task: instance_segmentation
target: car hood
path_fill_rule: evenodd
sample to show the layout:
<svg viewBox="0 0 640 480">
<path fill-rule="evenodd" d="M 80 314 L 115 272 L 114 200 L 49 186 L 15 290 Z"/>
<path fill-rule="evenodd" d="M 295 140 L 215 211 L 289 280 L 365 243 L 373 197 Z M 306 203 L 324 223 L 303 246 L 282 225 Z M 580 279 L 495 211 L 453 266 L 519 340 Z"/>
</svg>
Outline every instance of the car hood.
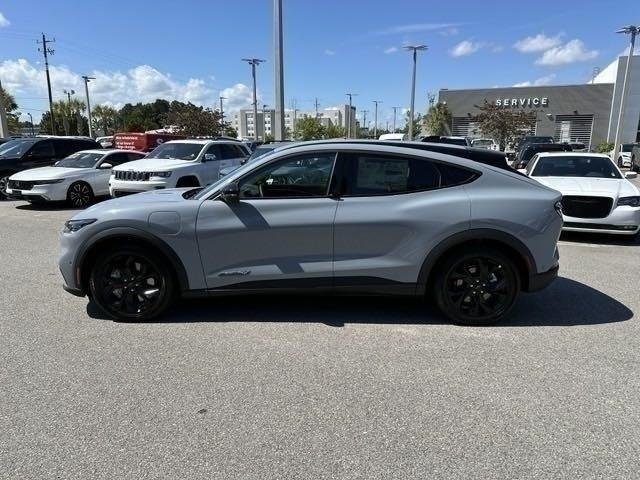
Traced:
<svg viewBox="0 0 640 480">
<path fill-rule="evenodd" d="M 98 214 L 102 211 L 107 211 L 152 203 L 157 205 L 162 204 L 164 205 L 173 203 L 184 202 L 186 201 L 183 196 L 184 192 L 193 189 L 187 188 L 167 189 L 150 191 L 107 200 L 94 205 L 80 212 L 80 218 L 87 218 L 86 213 Z"/>
<path fill-rule="evenodd" d="M 114 171 L 161 171 L 184 167 L 195 163 L 194 161 L 171 159 L 148 159 L 144 159 L 128 162 L 113 168 Z"/>
<path fill-rule="evenodd" d="M 638 190 L 635 186 L 625 179 L 592 178 L 584 177 L 575 178 L 563 177 L 532 177 L 537 181 L 544 185 L 554 189 L 565 195 L 583 195 L 606 196 L 616 197 L 617 196 L 633 196 L 638 195 Z"/>
<path fill-rule="evenodd" d="M 66 178 L 81 174 L 92 169 L 86 168 L 76 168 L 54 167 L 44 167 L 26 170 L 25 170 L 12 175 L 13 180 L 27 181 L 57 179 Z"/>
</svg>

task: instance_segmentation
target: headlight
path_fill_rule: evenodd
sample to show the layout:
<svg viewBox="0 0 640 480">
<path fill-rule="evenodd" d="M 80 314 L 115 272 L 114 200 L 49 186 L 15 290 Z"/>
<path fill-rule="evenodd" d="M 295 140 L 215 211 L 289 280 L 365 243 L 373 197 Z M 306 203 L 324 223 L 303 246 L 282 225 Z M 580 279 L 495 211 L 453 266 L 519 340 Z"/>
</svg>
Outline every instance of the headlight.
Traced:
<svg viewBox="0 0 640 480">
<path fill-rule="evenodd" d="M 55 180 L 37 180 L 33 182 L 35 186 L 36 185 L 44 185 L 55 184 L 63 182 L 63 179 L 57 179 Z"/>
<path fill-rule="evenodd" d="M 561 201 L 559 201 L 554 204 L 554 206 L 555 210 L 560 217 L 562 217 L 563 214 L 562 209 L 562 205 Z"/>
<path fill-rule="evenodd" d="M 617 207 L 618 206 L 624 206 L 639 207 L 640 205 L 640 196 L 631 196 L 629 197 L 623 197 L 618 199 Z"/>
<path fill-rule="evenodd" d="M 63 232 L 66 233 L 70 233 L 75 232 L 86 226 L 91 224 L 97 221 L 97 219 L 79 219 L 75 220 L 73 219 L 65 222 Z"/>
<path fill-rule="evenodd" d="M 150 176 L 152 177 L 167 178 L 171 176 L 172 172 L 173 171 L 164 171 L 160 172 L 150 172 Z"/>
</svg>

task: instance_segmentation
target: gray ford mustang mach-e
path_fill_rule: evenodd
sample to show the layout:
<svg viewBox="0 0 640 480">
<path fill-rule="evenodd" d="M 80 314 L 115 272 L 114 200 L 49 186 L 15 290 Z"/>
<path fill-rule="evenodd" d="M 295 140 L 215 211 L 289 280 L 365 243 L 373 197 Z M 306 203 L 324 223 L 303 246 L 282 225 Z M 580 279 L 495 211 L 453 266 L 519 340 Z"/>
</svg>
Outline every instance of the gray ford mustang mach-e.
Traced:
<svg viewBox="0 0 640 480">
<path fill-rule="evenodd" d="M 236 170 L 206 188 L 159 190 L 111 200 L 88 208 L 67 221 L 62 235 L 59 264 L 67 291 L 77 295 L 88 294 L 103 311 L 117 320 L 146 320 L 161 314 L 177 296 L 211 296 L 224 294 L 283 293 L 309 293 L 419 296 L 433 300 L 442 312 L 454 322 L 477 325 L 495 322 L 510 312 L 520 291 L 536 291 L 546 286 L 557 276 L 558 260 L 556 245 L 562 226 L 560 194 L 524 176 L 466 158 L 405 147 L 353 141 L 323 141 L 284 146 Z"/>
</svg>

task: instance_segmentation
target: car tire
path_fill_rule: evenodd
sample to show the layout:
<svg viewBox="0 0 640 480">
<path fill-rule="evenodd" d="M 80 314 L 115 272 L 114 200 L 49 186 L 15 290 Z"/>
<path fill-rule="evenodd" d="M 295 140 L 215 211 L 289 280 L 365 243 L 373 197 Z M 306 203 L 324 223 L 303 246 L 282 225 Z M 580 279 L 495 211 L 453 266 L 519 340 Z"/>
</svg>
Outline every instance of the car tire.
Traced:
<svg viewBox="0 0 640 480">
<path fill-rule="evenodd" d="M 0 172 L 0 200 L 3 200 L 8 199 L 8 194 L 7 196 L 6 190 L 8 185 L 8 181 L 9 177 L 14 173 L 10 172 Z"/>
<path fill-rule="evenodd" d="M 618 159 L 618 166 L 621 170 L 623 168 L 623 164 L 622 159 L 620 156 Z"/>
<path fill-rule="evenodd" d="M 67 193 L 67 203 L 76 208 L 85 208 L 94 202 L 95 198 L 91 186 L 85 182 L 75 182 L 69 186 Z"/>
<path fill-rule="evenodd" d="M 455 323 L 465 325 L 487 325 L 495 323 L 505 317 L 513 307 L 520 291 L 520 276 L 516 265 L 510 258 L 495 249 L 486 247 L 472 247 L 463 251 L 458 250 L 453 254 L 447 256 L 438 264 L 433 285 L 436 303 L 442 313 Z"/>
<path fill-rule="evenodd" d="M 98 256 L 91 269 L 89 279 L 89 290 L 90 296 L 99 308 L 112 319 L 123 321 L 145 321 L 156 317 L 164 312 L 172 303 L 175 295 L 174 288 L 175 284 L 171 270 L 167 266 L 166 260 L 144 248 L 136 246 L 126 246 L 106 251 Z"/>
</svg>

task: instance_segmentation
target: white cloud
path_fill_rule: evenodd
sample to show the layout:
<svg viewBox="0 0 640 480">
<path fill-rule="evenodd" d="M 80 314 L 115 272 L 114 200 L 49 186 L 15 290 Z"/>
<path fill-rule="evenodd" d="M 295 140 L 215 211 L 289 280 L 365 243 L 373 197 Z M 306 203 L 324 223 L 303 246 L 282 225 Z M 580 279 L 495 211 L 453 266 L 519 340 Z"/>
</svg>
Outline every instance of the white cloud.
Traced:
<svg viewBox="0 0 640 480">
<path fill-rule="evenodd" d="M 94 77 L 89 86 L 92 104 L 108 104 L 118 108 L 126 103 L 151 102 L 158 98 L 183 101 L 205 106 L 213 107 L 217 106 L 218 95 L 203 79 L 190 78 L 185 81 L 180 81 L 148 65 L 140 65 L 126 71 L 94 71 L 89 74 Z M 42 97 L 41 106 L 32 102 L 27 106 L 46 111 L 46 98 L 47 88 L 43 69 L 24 59 L 0 61 L 0 77 L 3 81 L 3 86 L 15 96 L 19 105 L 23 104 L 19 97 Z M 71 89 L 75 90 L 80 98 L 84 98 L 84 85 L 80 73 L 73 71 L 65 66 L 51 65 L 50 71 L 54 97 L 60 96 L 62 91 Z M 252 92 L 248 86 L 238 83 L 221 91 L 220 95 L 227 97 L 226 103 L 229 109 L 244 107 L 252 102 Z M 26 104 L 22 110 L 28 111 Z"/>
<path fill-rule="evenodd" d="M 456 23 L 421 23 L 419 24 L 412 24 L 400 25 L 387 28 L 375 32 L 376 35 L 386 35 L 408 33 L 448 29 L 460 26 Z"/>
<path fill-rule="evenodd" d="M 2 13 L 1 11 L 0 14 L 0 28 L 5 27 L 7 27 L 12 24 L 11 23 Z"/>
<path fill-rule="evenodd" d="M 554 73 L 541 77 L 533 81 L 527 81 L 514 84 L 513 87 L 521 87 L 538 86 L 542 86 L 549 85 L 555 79 L 556 75 Z"/>
<path fill-rule="evenodd" d="M 394 53 L 398 51 L 398 48 L 394 46 L 384 49 L 384 53 L 387 54 L 389 54 Z"/>
<path fill-rule="evenodd" d="M 459 33 L 459 29 L 455 27 L 450 27 L 452 28 L 448 28 L 439 32 L 439 34 L 445 37 L 457 35 Z"/>
<path fill-rule="evenodd" d="M 328 56 L 331 56 L 335 55 L 335 51 L 334 51 L 330 49 L 325 49 L 324 52 L 324 54 Z"/>
<path fill-rule="evenodd" d="M 597 50 L 587 50 L 585 47 L 584 42 L 578 39 L 574 39 L 561 46 L 555 47 L 545 51 L 541 57 L 537 59 L 535 63 L 538 65 L 547 66 L 556 66 L 578 62 L 591 60 L 597 57 L 599 53 Z"/>
<path fill-rule="evenodd" d="M 458 57 L 470 55 L 476 52 L 484 46 L 484 44 L 480 42 L 474 42 L 470 40 L 464 40 L 457 44 L 450 50 L 450 54 L 454 57 Z"/>
<path fill-rule="evenodd" d="M 523 53 L 533 53 L 547 50 L 562 44 L 561 38 L 563 34 L 561 33 L 553 37 L 550 37 L 542 33 L 535 36 L 529 36 L 516 42 L 513 47 Z"/>
</svg>

